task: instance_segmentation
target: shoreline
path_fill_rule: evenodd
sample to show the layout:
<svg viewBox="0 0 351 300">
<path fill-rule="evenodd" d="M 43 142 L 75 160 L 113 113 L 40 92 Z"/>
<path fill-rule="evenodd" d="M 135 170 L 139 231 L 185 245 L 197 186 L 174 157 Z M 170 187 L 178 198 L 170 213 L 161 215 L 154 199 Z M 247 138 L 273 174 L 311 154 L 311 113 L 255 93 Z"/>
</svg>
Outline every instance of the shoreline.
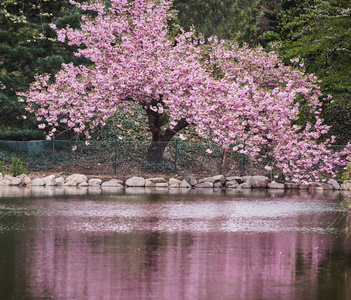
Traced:
<svg viewBox="0 0 351 300">
<path fill-rule="evenodd" d="M 270 190 L 310 190 L 321 191 L 328 190 L 341 191 L 349 189 L 349 183 L 330 179 L 325 183 L 314 183 L 307 185 L 304 184 L 282 183 L 271 181 L 269 177 L 261 175 L 245 176 L 229 176 L 219 175 L 197 178 L 191 175 L 185 176 L 181 178 L 173 177 L 156 177 L 146 178 L 139 176 L 133 176 L 126 179 L 119 179 L 113 176 L 96 176 L 80 174 L 65 175 L 48 175 L 32 174 L 28 175 L 24 174 L 15 177 L 8 175 L 3 176 L 0 172 L 0 191 L 5 187 L 9 187 L 13 186 L 22 188 L 45 187 L 97 188 L 103 189 L 110 188 L 118 189 L 137 188 L 180 190 L 198 189 L 201 190 L 212 189 L 235 190 L 267 189 Z"/>
</svg>

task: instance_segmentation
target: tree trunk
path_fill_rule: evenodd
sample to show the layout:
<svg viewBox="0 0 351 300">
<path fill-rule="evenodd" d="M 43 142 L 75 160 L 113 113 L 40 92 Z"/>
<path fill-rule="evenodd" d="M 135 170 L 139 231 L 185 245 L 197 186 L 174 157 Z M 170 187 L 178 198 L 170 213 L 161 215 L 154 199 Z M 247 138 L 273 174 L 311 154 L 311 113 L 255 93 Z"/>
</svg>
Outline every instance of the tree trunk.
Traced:
<svg viewBox="0 0 351 300">
<path fill-rule="evenodd" d="M 148 162 L 153 163 L 161 162 L 163 160 L 163 156 L 165 149 L 167 146 L 169 141 L 152 141 L 147 151 L 146 158 Z"/>
<path fill-rule="evenodd" d="M 222 158 L 220 167 L 219 174 L 225 175 L 225 165 L 227 150 L 229 149 L 223 149 Z"/>
<path fill-rule="evenodd" d="M 164 126 L 168 121 L 168 117 L 166 113 L 161 114 L 152 110 L 149 108 L 147 108 L 146 111 L 149 123 L 149 127 L 152 134 L 152 140 L 150 145 L 147 151 L 146 158 L 148 162 L 153 163 L 160 162 L 162 161 L 164 152 L 169 142 L 175 134 L 185 127 L 190 124 L 184 119 L 179 120 L 177 124 L 173 129 L 167 128 L 166 130 L 162 130 L 162 126 Z"/>
</svg>

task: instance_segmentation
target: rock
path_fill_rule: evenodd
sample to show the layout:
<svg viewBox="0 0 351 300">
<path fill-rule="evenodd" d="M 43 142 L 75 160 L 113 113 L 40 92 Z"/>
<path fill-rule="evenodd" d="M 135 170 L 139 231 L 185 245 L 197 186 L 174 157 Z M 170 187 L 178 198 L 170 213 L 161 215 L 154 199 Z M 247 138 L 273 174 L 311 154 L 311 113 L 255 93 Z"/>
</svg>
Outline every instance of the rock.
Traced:
<svg viewBox="0 0 351 300">
<path fill-rule="evenodd" d="M 83 182 L 88 182 L 88 180 L 87 176 L 86 176 L 82 174 L 73 174 L 69 176 L 66 180 L 68 182 L 72 182 L 70 181 L 76 182 L 76 186 L 77 185 Z"/>
<path fill-rule="evenodd" d="M 192 186 L 194 186 L 198 183 L 195 177 L 191 175 L 189 175 L 185 177 L 184 180 L 185 180 Z"/>
<path fill-rule="evenodd" d="M 286 183 L 284 184 L 286 189 L 298 189 L 298 184 L 294 183 Z"/>
<path fill-rule="evenodd" d="M 200 181 L 205 182 L 209 182 L 213 183 L 220 182 L 224 184 L 225 183 L 225 179 L 224 175 L 217 175 L 215 176 L 207 177 Z"/>
<path fill-rule="evenodd" d="M 285 185 L 283 183 L 271 182 L 267 184 L 267 187 L 271 189 L 285 189 Z"/>
<path fill-rule="evenodd" d="M 243 183 L 250 183 L 250 181 L 253 176 L 244 176 L 242 177 Z"/>
<path fill-rule="evenodd" d="M 145 179 L 141 177 L 134 176 L 130 178 L 126 181 L 126 186 L 129 187 L 144 187 L 145 185 Z"/>
<path fill-rule="evenodd" d="M 235 179 L 234 181 L 230 181 L 226 183 L 226 188 L 228 189 L 232 189 L 241 188 L 241 187 L 237 181 Z"/>
<path fill-rule="evenodd" d="M 27 185 L 31 183 L 31 178 L 25 174 L 22 174 L 18 176 L 21 177 L 22 181 L 23 186 L 24 185 Z"/>
<path fill-rule="evenodd" d="M 169 185 L 180 184 L 181 182 L 181 180 L 174 178 L 170 178 L 168 182 Z"/>
<path fill-rule="evenodd" d="M 155 183 L 155 187 L 168 187 L 168 183 L 166 182 L 157 182 L 159 183 Z"/>
<path fill-rule="evenodd" d="M 60 186 L 64 185 L 65 181 L 64 177 L 60 176 L 62 177 L 55 178 L 55 184 L 56 186 Z"/>
<path fill-rule="evenodd" d="M 121 182 L 122 182 L 121 180 L 113 179 L 110 180 L 105 182 L 104 182 L 100 185 L 103 187 L 113 187 L 122 188 L 124 187 Z"/>
<path fill-rule="evenodd" d="M 240 184 L 235 180 L 230 180 L 232 181 L 228 181 L 225 183 L 225 187 L 227 188 L 232 187 L 236 187 Z"/>
<path fill-rule="evenodd" d="M 145 182 L 145 187 L 154 187 L 155 185 L 155 183 L 149 179 L 146 179 Z"/>
<path fill-rule="evenodd" d="M 195 185 L 195 188 L 213 188 L 213 183 L 209 182 L 201 182 L 203 183 L 199 183 Z"/>
<path fill-rule="evenodd" d="M 16 178 L 10 175 L 5 175 L 4 178 L 4 180 L 7 180 L 11 182 L 11 181 L 15 179 Z"/>
<path fill-rule="evenodd" d="M 55 177 L 54 175 L 50 175 L 48 176 L 47 176 L 41 179 L 45 180 L 44 181 L 44 184 L 47 186 L 54 186 L 55 184 Z"/>
<path fill-rule="evenodd" d="M 84 188 L 89 186 L 89 183 L 87 182 L 80 182 L 82 183 L 78 184 L 78 187 Z"/>
<path fill-rule="evenodd" d="M 94 179 L 90 179 L 88 182 L 88 185 L 91 186 L 96 187 L 100 187 L 102 182 L 102 180 L 101 179 L 93 178 Z"/>
<path fill-rule="evenodd" d="M 334 189 L 332 184 L 326 183 L 322 183 L 321 186 L 322 186 L 324 190 L 333 190 Z"/>
<path fill-rule="evenodd" d="M 76 181 L 72 181 L 66 180 L 66 183 L 65 181 L 64 186 L 77 186 L 77 182 Z M 84 182 L 79 183 L 81 184 Z"/>
<path fill-rule="evenodd" d="M 307 185 L 307 189 L 310 190 L 315 190 L 317 186 L 318 187 L 319 187 L 323 186 L 319 183 L 311 183 Z"/>
<path fill-rule="evenodd" d="M 197 180 L 197 184 L 202 183 L 204 182 L 204 178 L 200 178 Z"/>
<path fill-rule="evenodd" d="M 223 188 L 223 184 L 220 182 L 215 182 L 213 186 L 215 188 Z"/>
<path fill-rule="evenodd" d="M 243 182 L 245 183 L 241 183 L 239 186 L 240 188 L 245 189 L 251 189 L 252 187 L 250 183 Z"/>
<path fill-rule="evenodd" d="M 14 177 L 12 181 L 11 180 L 9 185 L 14 186 L 18 186 L 22 184 L 23 182 L 22 178 L 20 177 Z"/>
<path fill-rule="evenodd" d="M 236 182 L 240 184 L 244 182 L 243 178 L 239 176 L 228 176 L 230 177 L 226 177 L 226 181 L 231 181 L 235 180 Z"/>
<path fill-rule="evenodd" d="M 191 186 L 185 179 L 183 180 L 182 180 L 179 186 L 181 188 L 191 188 Z"/>
<path fill-rule="evenodd" d="M 45 185 L 45 181 L 41 178 L 34 178 L 36 179 L 32 179 L 31 183 L 28 185 L 33 186 L 43 186 Z"/>
<path fill-rule="evenodd" d="M 5 175 L 1 181 L 1 185 L 5 186 L 7 185 L 14 186 L 18 186 L 22 184 L 23 182 L 22 177 L 20 176 L 14 177 L 9 175 Z"/>
<path fill-rule="evenodd" d="M 154 183 L 154 184 L 159 183 L 164 183 L 167 181 L 162 177 L 157 177 L 155 178 L 150 178 L 148 179 Z"/>
<path fill-rule="evenodd" d="M 340 186 L 338 182 L 334 179 L 330 179 L 327 183 L 332 185 L 332 188 L 335 190 L 339 190 L 340 188 Z"/>
<path fill-rule="evenodd" d="M 221 175 L 217 175 L 212 177 L 214 181 L 214 183 L 221 182 L 219 183 L 225 184 L 226 180 L 224 175 L 220 174 Z"/>
<path fill-rule="evenodd" d="M 206 177 L 201 179 L 200 178 L 199 183 L 206 182 L 214 183 L 214 181 L 213 177 Z"/>
<path fill-rule="evenodd" d="M 171 184 L 170 183 L 169 188 L 173 189 L 176 188 L 180 188 L 180 183 L 174 183 L 176 184 Z"/>
<path fill-rule="evenodd" d="M 11 181 L 7 179 L 4 179 L 0 181 L 0 186 L 9 186 L 11 183 Z"/>
<path fill-rule="evenodd" d="M 0 180 L 1 182 L 4 178 L 1 172 L 0 173 Z"/>
<path fill-rule="evenodd" d="M 257 175 L 256 176 L 252 176 L 249 180 L 249 182 L 253 188 L 266 188 L 269 181 L 269 178 L 265 176 Z M 245 182 L 247 182 L 246 180 Z"/>
</svg>

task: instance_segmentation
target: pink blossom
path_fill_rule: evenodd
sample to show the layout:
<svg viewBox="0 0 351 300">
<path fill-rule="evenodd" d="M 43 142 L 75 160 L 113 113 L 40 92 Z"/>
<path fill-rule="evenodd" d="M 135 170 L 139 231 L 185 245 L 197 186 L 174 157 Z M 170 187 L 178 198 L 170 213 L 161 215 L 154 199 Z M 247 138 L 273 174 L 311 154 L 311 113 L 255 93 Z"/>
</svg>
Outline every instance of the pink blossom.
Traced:
<svg viewBox="0 0 351 300">
<path fill-rule="evenodd" d="M 182 140 L 186 140 L 185 136 L 183 134 L 179 134 L 179 138 Z"/>
</svg>

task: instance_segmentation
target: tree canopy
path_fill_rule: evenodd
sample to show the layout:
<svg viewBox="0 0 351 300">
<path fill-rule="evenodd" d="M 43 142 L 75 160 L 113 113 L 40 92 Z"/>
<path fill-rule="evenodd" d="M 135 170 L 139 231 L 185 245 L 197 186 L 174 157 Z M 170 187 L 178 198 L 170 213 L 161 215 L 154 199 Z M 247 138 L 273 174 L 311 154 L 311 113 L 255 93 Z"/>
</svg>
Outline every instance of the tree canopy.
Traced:
<svg viewBox="0 0 351 300">
<path fill-rule="evenodd" d="M 39 75 L 27 93 L 22 94 L 22 101 L 27 103 L 27 111 L 34 114 L 41 123 L 39 127 L 48 129 L 49 140 L 60 126 L 65 126 L 89 139 L 92 131 L 99 125 L 104 125 L 107 119 L 114 115 L 118 108 L 124 107 L 126 112 L 131 105 L 139 105 L 147 116 L 153 142 L 168 141 L 188 125 L 193 123 L 199 135 L 210 139 L 226 149 L 273 158 L 273 165 L 266 166 L 267 171 L 276 166 L 292 181 L 319 180 L 320 173 L 328 173 L 335 176 L 334 166 L 346 164 L 339 154 L 327 149 L 330 140 L 320 144 L 321 137 L 327 134 L 329 127 L 323 124 L 320 116 L 322 104 L 319 99 L 322 95 L 315 76 L 306 74 L 299 69 L 299 59 L 293 59 L 294 67 L 285 66 L 274 52 L 267 53 L 260 48 L 251 49 L 246 46 L 242 47 L 213 38 L 204 39 L 195 34 L 193 30 L 185 31 L 180 28 L 177 37 L 170 36 L 169 21 L 173 16 L 170 10 L 172 2 L 139 0 L 114 0 L 107 6 L 102 2 L 80 4 L 72 1 L 78 8 L 97 12 L 95 17 L 82 16 L 80 29 L 65 28 L 57 31 L 59 40 L 78 47 L 75 56 L 84 56 L 92 62 L 91 66 L 64 64 L 51 83 L 50 75 Z M 312 121 L 303 126 L 297 124 L 302 109 L 310 111 Z M 155 158 L 151 150 L 149 159 Z M 55 23 L 50 26 L 55 29 Z"/>
<path fill-rule="evenodd" d="M 351 80 L 349 73 L 351 66 L 351 15 L 350 2 L 343 0 L 311 0 L 307 1 L 295 0 L 284 0 L 275 13 L 275 19 L 278 20 L 270 29 L 263 34 L 262 40 L 270 46 L 278 47 L 280 56 L 287 64 L 292 57 L 298 57 L 304 61 L 307 72 L 316 74 L 321 81 L 321 89 L 323 93 L 332 95 L 333 100 L 325 103 L 323 113 L 324 118 L 328 124 L 332 126 L 330 132 L 337 137 L 337 143 L 346 144 L 351 138 L 351 127 L 347 118 L 351 111 Z"/>
</svg>

